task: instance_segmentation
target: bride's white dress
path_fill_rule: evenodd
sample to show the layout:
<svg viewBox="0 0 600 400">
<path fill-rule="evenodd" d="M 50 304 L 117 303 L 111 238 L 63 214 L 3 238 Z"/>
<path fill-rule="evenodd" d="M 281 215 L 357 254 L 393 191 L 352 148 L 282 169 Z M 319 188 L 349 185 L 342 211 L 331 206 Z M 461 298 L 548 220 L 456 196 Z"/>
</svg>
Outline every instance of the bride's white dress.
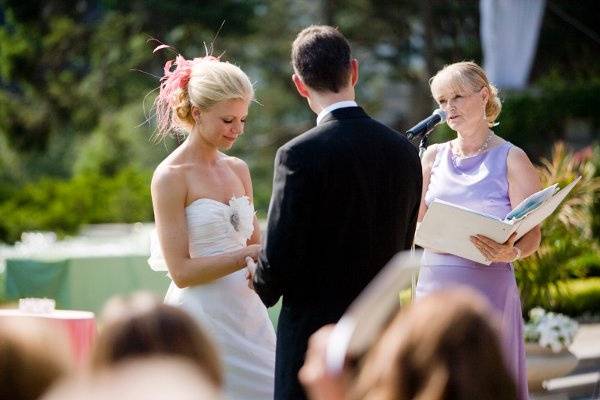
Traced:
<svg viewBox="0 0 600 400">
<path fill-rule="evenodd" d="M 212 337 L 218 347 L 225 372 L 225 393 L 228 399 L 237 400 L 266 400 L 273 399 L 275 350 L 275 334 L 265 307 L 256 293 L 248 288 L 244 268 L 210 283 L 181 289 L 172 282 L 165 297 L 165 303 L 181 307 L 190 313 Z M 202 198 L 193 202 L 185 208 L 189 238 L 189 250 L 191 258 L 214 255 L 239 249 L 245 246 L 253 231 L 254 210 L 247 197 L 232 198 L 228 204 L 211 199 Z M 156 270 L 167 270 L 156 242 L 151 247 L 150 266 Z"/>
</svg>

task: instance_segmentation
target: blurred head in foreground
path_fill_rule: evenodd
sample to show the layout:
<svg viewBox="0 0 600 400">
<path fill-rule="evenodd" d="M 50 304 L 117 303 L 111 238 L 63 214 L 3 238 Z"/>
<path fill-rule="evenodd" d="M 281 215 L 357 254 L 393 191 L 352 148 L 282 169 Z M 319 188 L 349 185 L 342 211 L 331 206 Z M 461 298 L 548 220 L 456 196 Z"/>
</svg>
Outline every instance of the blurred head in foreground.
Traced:
<svg viewBox="0 0 600 400">
<path fill-rule="evenodd" d="M 488 400 L 514 400 L 516 396 L 515 384 L 505 366 L 494 321 L 488 317 L 492 311 L 485 300 L 469 288 L 439 291 L 424 298 L 400 310 L 355 370 L 348 366 L 342 374 L 336 375 L 327 369 L 326 356 L 333 325 L 324 326 L 311 337 L 305 363 L 299 375 L 311 400 Z"/>
<path fill-rule="evenodd" d="M 161 400 L 166 399 L 189 400 L 217 400 L 221 399 L 219 392 L 197 365 L 182 357 L 162 356 L 152 356 L 154 357 L 132 358 L 115 365 L 72 377 L 62 382 L 51 390 L 42 400 L 73 400 L 77 399 L 96 400 L 111 400 L 116 399 L 139 400 Z"/>
<path fill-rule="evenodd" d="M 516 399 L 516 388 L 503 359 L 495 323 L 488 316 L 493 313 L 485 300 L 470 289 L 462 288 L 442 291 L 428 296 L 401 311 L 388 327 L 377 344 L 369 353 L 362 368 L 352 397 L 369 400 L 400 399 L 446 400 L 489 399 Z"/>
<path fill-rule="evenodd" d="M 0 322 L 0 399 L 23 400 L 31 400 L 39 398 L 46 391 L 60 378 L 68 372 L 71 358 L 65 332 L 56 325 L 26 318 L 21 318 L 17 320 L 5 321 Z"/>
<path fill-rule="evenodd" d="M 159 355 L 176 355 L 186 358 L 194 363 L 203 370 L 210 382 L 219 388 L 223 382 L 221 367 L 215 347 L 209 337 L 191 317 L 183 310 L 164 304 L 148 293 L 139 293 L 127 298 L 112 298 L 107 304 L 102 315 L 103 328 L 97 340 L 92 359 L 92 366 L 97 369 L 127 360 L 132 357 Z"/>
</svg>

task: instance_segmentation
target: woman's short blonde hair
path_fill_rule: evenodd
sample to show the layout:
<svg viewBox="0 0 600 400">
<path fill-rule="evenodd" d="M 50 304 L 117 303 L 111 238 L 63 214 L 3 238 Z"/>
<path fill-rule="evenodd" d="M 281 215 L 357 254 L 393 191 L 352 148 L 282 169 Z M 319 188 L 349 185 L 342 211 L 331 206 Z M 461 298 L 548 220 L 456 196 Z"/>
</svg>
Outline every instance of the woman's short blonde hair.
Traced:
<svg viewBox="0 0 600 400">
<path fill-rule="evenodd" d="M 498 89 L 490 82 L 482 68 L 477 64 L 471 61 L 464 61 L 451 64 L 446 66 L 436 73 L 429 81 L 431 92 L 434 97 L 445 89 L 457 93 L 465 94 L 481 90 L 483 88 L 488 88 L 489 96 L 485 109 L 486 119 L 490 127 L 494 126 L 502 108 L 501 102 L 498 96 Z"/>
<path fill-rule="evenodd" d="M 246 74 L 237 66 L 228 62 L 223 62 L 216 58 L 211 56 L 187 60 L 179 55 L 174 61 L 169 61 L 165 67 L 165 73 L 161 80 L 160 92 L 155 101 L 157 124 L 156 140 L 160 141 L 171 133 L 189 133 L 195 123 L 191 111 L 194 106 L 206 111 L 219 102 L 230 100 L 241 99 L 249 102 L 254 99 L 254 91 L 252 83 Z M 172 71 L 171 66 L 175 67 Z"/>
</svg>

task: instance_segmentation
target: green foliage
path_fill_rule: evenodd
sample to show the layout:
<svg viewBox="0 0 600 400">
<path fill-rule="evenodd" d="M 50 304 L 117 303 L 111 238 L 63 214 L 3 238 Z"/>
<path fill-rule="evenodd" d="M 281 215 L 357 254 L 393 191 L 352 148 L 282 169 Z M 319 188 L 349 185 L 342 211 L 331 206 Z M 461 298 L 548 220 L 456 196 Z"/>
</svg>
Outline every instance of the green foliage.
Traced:
<svg viewBox="0 0 600 400">
<path fill-rule="evenodd" d="M 595 278 L 577 279 L 565 281 L 561 286 L 562 292 L 566 293 L 566 296 L 558 295 L 554 302 L 555 306 L 551 310 L 573 316 L 600 316 L 600 278 L 596 277 Z M 552 291 L 551 296 L 556 296 L 557 292 Z"/>
<path fill-rule="evenodd" d="M 600 252 L 589 252 L 574 259 L 570 261 L 571 268 L 573 271 L 572 277 L 600 277 Z"/>
<path fill-rule="evenodd" d="M 600 59 L 598 55 L 598 45 L 597 36 L 599 32 L 598 25 L 597 0 L 580 0 L 576 1 L 547 1 L 538 42 L 538 46 L 531 74 L 534 79 L 551 73 L 556 76 L 567 77 L 572 80 L 578 79 L 587 80 L 598 76 L 600 69 Z"/>
<path fill-rule="evenodd" d="M 19 154 L 13 149 L 4 133 L 0 129 L 0 181 L 6 184 L 4 185 L 0 185 L 0 201 L 7 196 L 7 192 L 9 192 L 9 188 L 6 186 L 13 186 L 23 179 L 21 160 Z"/>
<path fill-rule="evenodd" d="M 32 42 L 27 38 L 26 29 L 23 25 L 18 24 L 13 13 L 8 9 L 4 15 L 4 29 L 0 29 L 0 42 L 2 45 L 0 48 L 0 78 L 4 81 L 10 81 L 15 70 L 19 64 L 20 60 L 30 57 L 34 47 Z"/>
<path fill-rule="evenodd" d="M 82 224 L 105 222 L 134 222 L 151 220 L 153 215 L 149 190 L 150 173 L 127 167 L 121 170 L 113 178 L 94 174 L 80 174 L 69 180 L 62 180 L 54 178 L 43 178 L 37 182 L 29 183 L 19 190 L 8 200 L 0 204 L 0 239 L 9 242 L 17 241 L 23 231 L 38 230 L 51 230 L 61 235 L 74 234 Z"/>
<path fill-rule="evenodd" d="M 103 115 L 94 130 L 85 138 L 80 139 L 73 165 L 73 174 L 97 174 L 111 177 L 124 168 L 129 167 L 144 170 L 152 170 L 168 153 L 173 146 L 172 141 L 166 141 L 164 145 L 157 145 L 151 142 L 151 128 L 146 124 L 141 124 L 144 118 L 141 106 L 137 102 L 133 102 L 112 113 Z"/>
<path fill-rule="evenodd" d="M 541 181 L 544 188 L 556 182 L 562 187 L 578 176 L 582 176 L 581 180 L 563 202 L 557 211 L 547 218 L 542 225 L 542 241 L 537 252 L 530 256 L 517 262 L 515 270 L 525 313 L 533 307 L 538 306 L 551 310 L 567 295 L 561 284 L 571 276 L 580 276 L 585 274 L 580 259 L 598 251 L 598 243 L 593 240 L 591 233 L 591 223 L 592 219 L 591 208 L 593 202 L 600 192 L 600 179 L 594 176 L 595 172 L 593 165 L 588 161 L 579 163 L 566 150 L 563 143 L 558 143 L 554 148 L 551 160 L 545 160 L 540 170 Z"/>
<path fill-rule="evenodd" d="M 597 242 L 600 243 L 600 196 L 596 197 L 592 206 L 592 228 L 593 235 Z M 591 162 L 594 166 L 595 170 L 595 176 L 600 178 L 600 146 L 596 146 L 593 151 L 592 155 Z M 600 264 L 598 267 L 600 273 Z"/>
<path fill-rule="evenodd" d="M 0 305 L 6 301 L 5 288 L 5 274 L 4 272 L 0 272 Z"/>
<path fill-rule="evenodd" d="M 187 58 L 205 55 L 205 43 L 225 60 L 235 62 L 247 72 L 255 85 L 259 104 L 252 107 L 244 135 L 231 152 L 247 161 L 253 174 L 255 202 L 261 216 L 265 217 L 271 191 L 273 158 L 277 147 L 314 124 L 314 116 L 291 83 L 290 46 L 297 32 L 307 25 L 324 23 L 337 26 L 348 36 L 361 67 L 357 96 L 361 104 L 374 116 L 382 107 L 390 88 L 400 82 L 418 88 L 409 108 L 416 116 L 432 107 L 426 85 L 427 79 L 444 64 L 465 59 L 481 60 L 478 2 L 436 1 L 432 2 L 407 1 L 390 7 L 388 2 L 375 0 L 303 1 L 264 0 L 203 2 L 200 6 L 188 1 L 44 0 L 3 0 L 1 8 L 0 45 L 0 210 L 11 210 L 10 223 L 0 221 L 0 240 L 16 240 L 20 229 L 59 227 L 58 215 L 38 217 L 32 200 L 23 197 L 38 185 L 50 191 L 48 202 L 63 191 L 69 192 L 78 180 L 86 180 L 91 187 L 102 186 L 98 182 L 116 180 L 122 170 L 149 171 L 176 145 L 172 142 L 159 146 L 149 144 L 153 123 L 141 125 L 151 104 L 165 60 L 175 55 L 169 49 L 153 55 L 151 37 L 173 46 Z M 535 65 L 536 76 L 549 76 L 529 93 L 506 93 L 499 133 L 536 156 L 544 154 L 551 139 L 561 136 L 569 116 L 588 119 L 598 128 L 598 84 L 595 49 L 584 41 L 571 40 L 559 49 L 567 55 L 578 54 L 575 76 L 584 83 L 575 83 L 564 73 L 565 61 L 552 60 L 548 46 L 542 45 L 538 55 L 547 61 Z M 83 222 L 114 220 L 119 212 L 101 214 L 99 205 L 86 205 L 77 217 Z M 571 9 L 580 18 L 591 18 L 592 1 L 586 0 Z M 548 26 L 544 21 L 543 36 L 563 33 L 555 17 Z M 61 230 L 72 233 L 78 224 L 66 217 Z M 451 138 L 453 133 L 443 127 L 436 137 Z M 401 118 L 396 122 L 399 129 L 413 124 Z M 27 209 L 22 212 L 13 206 L 22 202 Z M 600 233 L 600 217 L 592 228 Z M 28 220 L 26 211 L 31 209 L 35 218 Z M 47 205 L 48 211 L 60 207 Z M 600 216 L 600 200 L 596 207 Z"/>
<path fill-rule="evenodd" d="M 534 90 L 522 92 L 510 92 L 503 95 L 503 108 L 499 120 L 500 124 L 495 130 L 499 135 L 516 144 L 531 151 L 533 154 L 540 155 L 546 152 L 550 143 L 563 139 L 566 125 L 570 119 L 577 118 L 589 120 L 593 127 L 600 128 L 600 117 L 596 111 L 600 105 L 600 79 L 575 82 L 570 82 L 559 78 L 541 81 Z"/>
</svg>

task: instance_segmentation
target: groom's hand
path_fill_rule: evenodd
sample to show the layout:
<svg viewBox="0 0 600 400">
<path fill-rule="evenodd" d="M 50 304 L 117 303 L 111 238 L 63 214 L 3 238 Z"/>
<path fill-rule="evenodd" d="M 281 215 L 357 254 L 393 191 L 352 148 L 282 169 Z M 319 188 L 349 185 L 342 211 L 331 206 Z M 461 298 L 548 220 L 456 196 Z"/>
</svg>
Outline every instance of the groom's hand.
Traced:
<svg viewBox="0 0 600 400">
<path fill-rule="evenodd" d="M 258 244 L 251 244 L 244 248 L 245 254 L 245 261 L 249 258 L 253 260 L 254 261 L 258 260 L 259 253 L 262 247 Z"/>
</svg>

